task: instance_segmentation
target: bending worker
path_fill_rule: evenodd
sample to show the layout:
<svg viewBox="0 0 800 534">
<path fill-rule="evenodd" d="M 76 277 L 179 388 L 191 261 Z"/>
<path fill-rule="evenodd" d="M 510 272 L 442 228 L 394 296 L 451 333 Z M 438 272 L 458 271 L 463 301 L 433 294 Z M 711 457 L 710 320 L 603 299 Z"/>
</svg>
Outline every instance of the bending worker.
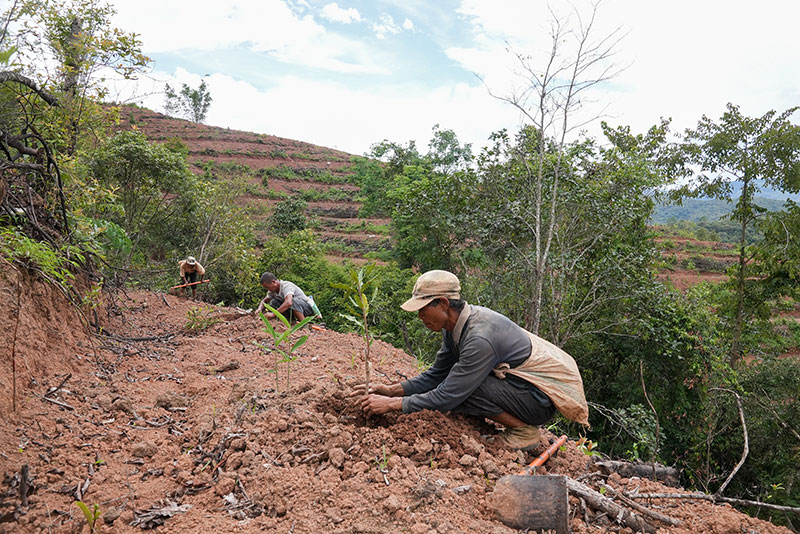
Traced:
<svg viewBox="0 0 800 534">
<path fill-rule="evenodd" d="M 302 290 L 298 286 L 291 282 L 278 280 L 276 276 L 270 272 L 264 272 L 260 279 L 260 284 L 269 291 L 265 298 L 261 301 L 256 311 L 257 315 L 264 311 L 266 304 L 268 304 L 291 321 L 292 317 L 287 313 L 290 309 L 294 317 L 298 322 L 303 320 L 306 316 L 310 316 L 314 314 L 313 308 L 309 299 Z M 275 317 L 274 313 L 268 311 L 265 315 L 269 320 Z"/>
<path fill-rule="evenodd" d="M 459 412 L 490 419 L 504 426 L 500 440 L 513 449 L 529 450 L 539 446 L 539 426 L 550 420 L 557 409 L 569 419 L 588 425 L 588 412 L 579 371 L 573 359 L 561 349 L 521 328 L 506 317 L 485 307 L 470 305 L 460 298 L 460 281 L 453 273 L 434 269 L 421 275 L 414 286 L 412 297 L 401 306 L 405 311 L 415 311 L 428 329 L 442 332 L 443 341 L 432 366 L 420 375 L 400 383 L 390 385 L 374 384 L 365 396 L 364 385 L 356 386 L 354 395 L 361 395 L 360 405 L 367 414 L 380 414 L 393 411 L 414 412 L 426 409 Z"/>
<path fill-rule="evenodd" d="M 190 286 L 192 294 L 192 299 L 196 299 L 196 290 L 198 279 L 198 277 L 205 274 L 205 269 L 193 256 L 189 256 L 184 260 L 179 261 L 179 267 L 182 284 L 195 284 Z M 184 295 L 185 287 L 180 287 L 180 293 L 182 297 Z"/>
</svg>

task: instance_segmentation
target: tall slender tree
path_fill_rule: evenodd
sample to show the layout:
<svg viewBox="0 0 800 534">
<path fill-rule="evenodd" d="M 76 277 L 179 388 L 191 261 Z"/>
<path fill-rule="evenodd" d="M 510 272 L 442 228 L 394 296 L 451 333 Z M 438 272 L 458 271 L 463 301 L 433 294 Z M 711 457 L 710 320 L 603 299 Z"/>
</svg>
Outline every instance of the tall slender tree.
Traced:
<svg viewBox="0 0 800 534">
<path fill-rule="evenodd" d="M 746 233 L 749 227 L 766 213 L 766 209 L 756 204 L 756 194 L 766 187 L 790 194 L 800 192 L 800 127 L 791 122 L 790 118 L 799 108 L 791 108 L 781 113 L 770 111 L 760 117 L 752 118 L 744 116 L 736 105 L 729 103 L 726 111 L 718 122 L 703 116 L 694 130 L 687 130 L 683 145 L 688 172 L 695 180 L 682 191 L 692 196 L 707 196 L 735 203 L 730 218 L 739 223 L 738 261 L 734 275 L 736 300 L 733 311 L 731 342 L 729 354 L 730 363 L 735 366 L 742 357 L 741 343 L 743 327 L 749 311 L 746 307 L 748 280 L 750 276 L 750 264 L 756 252 L 754 248 L 748 248 Z"/>
</svg>

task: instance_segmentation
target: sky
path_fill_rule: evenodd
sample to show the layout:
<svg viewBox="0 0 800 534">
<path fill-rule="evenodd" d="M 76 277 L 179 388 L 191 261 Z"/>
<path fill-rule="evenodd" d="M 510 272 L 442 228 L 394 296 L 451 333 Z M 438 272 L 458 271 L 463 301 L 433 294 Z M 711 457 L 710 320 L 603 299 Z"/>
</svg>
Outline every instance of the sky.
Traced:
<svg viewBox="0 0 800 534">
<path fill-rule="evenodd" d="M 488 144 L 489 134 L 504 128 L 514 133 L 526 118 L 503 99 L 528 86 L 515 55 L 526 56 L 534 72 L 544 68 L 552 46 L 553 20 L 559 21 L 565 30 L 575 30 L 591 21 L 591 5 L 588 1 L 498 0 L 214 0 L 110 0 L 117 10 L 113 25 L 140 36 L 144 52 L 153 59 L 152 70 L 135 83 L 116 84 L 110 97 L 120 101 L 134 101 L 163 113 L 165 84 L 198 86 L 204 78 L 213 99 L 205 123 L 299 140 L 362 155 L 375 143 L 386 140 L 404 144 L 412 140 L 426 153 L 434 126 L 454 131 L 462 143 L 471 143 L 475 153 Z M 589 43 L 608 37 L 617 44 L 609 61 L 597 64 L 617 75 L 587 90 L 572 123 L 602 141 L 599 119 L 613 126 L 628 125 L 634 133 L 643 133 L 662 118 L 671 118 L 673 132 L 695 127 L 703 115 L 717 120 L 731 101 L 748 117 L 800 105 L 800 47 L 797 43 L 800 0 L 603 0 L 596 10 Z M 574 48 L 575 34 L 565 33 L 558 46 L 568 55 Z M 587 80 L 601 71 L 586 71 Z"/>
</svg>

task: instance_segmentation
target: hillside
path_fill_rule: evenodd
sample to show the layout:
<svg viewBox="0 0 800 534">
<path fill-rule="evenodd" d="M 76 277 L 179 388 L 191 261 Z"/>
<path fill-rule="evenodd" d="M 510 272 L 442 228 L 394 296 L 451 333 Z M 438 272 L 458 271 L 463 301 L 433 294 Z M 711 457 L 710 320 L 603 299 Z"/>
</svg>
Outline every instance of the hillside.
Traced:
<svg viewBox="0 0 800 534">
<path fill-rule="evenodd" d="M 0 327 L 2 346 L 11 348 L 12 364 L 0 366 L 0 474 L 0 534 L 88 532 L 75 500 L 98 505 L 102 514 L 95 532 L 133 533 L 152 526 L 165 533 L 223 532 L 338 533 L 363 532 L 514 533 L 495 518 L 491 504 L 494 485 L 500 476 L 516 472 L 536 456 L 504 450 L 488 439 L 498 430 L 484 422 L 478 427 L 462 417 L 429 412 L 365 418 L 351 406 L 349 394 L 364 372 L 359 336 L 312 329 L 288 375 L 286 363 L 278 363 L 277 384 L 273 357 L 259 348 L 268 338 L 257 320 L 234 309 L 210 307 L 192 312 L 193 302 L 155 293 L 104 294 L 104 304 L 92 322 L 99 321 L 102 333 L 89 336 L 77 313 L 55 288 L 5 266 L 0 267 L 2 286 L 10 290 L 0 293 Z M 662 533 L 786 533 L 790 531 L 706 501 L 672 499 L 640 502 L 681 522 L 670 527 L 652 520 Z M 680 492 L 656 482 L 604 473 L 571 442 L 540 471 L 567 475 L 599 488 L 601 481 L 616 491 Z M 417 373 L 414 359 L 396 349 L 378 341 L 373 345 L 374 379 L 389 382 Z M 572 532 L 632 532 L 570 497 Z M 16 367 L 17 411 L 12 410 L 12 371 Z"/>
<path fill-rule="evenodd" d="M 299 141 L 279 137 L 204 125 L 170 117 L 144 108 L 126 106 L 120 109 L 121 128 L 137 128 L 153 141 L 162 142 L 178 139 L 189 148 L 188 160 L 194 173 L 210 172 L 220 180 L 243 176 L 247 180 L 246 193 L 239 199 L 255 222 L 259 237 L 264 238 L 268 233 L 268 217 L 277 203 L 287 198 L 302 198 L 307 204 L 306 213 L 309 224 L 326 245 L 332 259 L 359 256 L 383 247 L 387 239 L 386 219 L 360 219 L 357 214 L 361 204 L 358 199 L 359 188 L 352 183 L 351 154 Z"/>
</svg>

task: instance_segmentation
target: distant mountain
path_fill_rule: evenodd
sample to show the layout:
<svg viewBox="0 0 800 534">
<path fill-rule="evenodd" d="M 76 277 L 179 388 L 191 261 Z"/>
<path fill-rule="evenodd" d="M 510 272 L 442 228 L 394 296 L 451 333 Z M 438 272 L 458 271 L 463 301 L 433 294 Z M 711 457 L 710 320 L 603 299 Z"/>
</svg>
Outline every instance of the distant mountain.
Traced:
<svg viewBox="0 0 800 534">
<path fill-rule="evenodd" d="M 690 198 L 684 200 L 681 206 L 657 204 L 650 221 L 654 224 L 663 224 L 673 220 L 685 220 L 697 222 L 703 219 L 715 222 L 732 211 L 735 203 L 722 200 L 705 198 Z M 780 211 L 783 207 L 786 200 L 759 196 L 754 199 L 756 204 L 771 211 Z"/>
<path fill-rule="evenodd" d="M 658 204 L 651 219 L 654 224 L 662 224 L 667 222 L 671 219 L 680 220 L 687 220 L 696 222 L 704 218 L 709 221 L 716 221 L 731 212 L 741 192 L 741 182 L 734 182 L 732 194 L 734 201 L 730 202 L 706 197 L 694 198 L 688 198 L 684 200 L 681 206 Z M 759 183 L 760 189 L 755 198 L 756 204 L 770 211 L 779 211 L 783 209 L 785 202 L 789 199 L 800 203 L 800 194 L 788 194 L 772 188 L 763 186 L 763 182 Z"/>
</svg>

